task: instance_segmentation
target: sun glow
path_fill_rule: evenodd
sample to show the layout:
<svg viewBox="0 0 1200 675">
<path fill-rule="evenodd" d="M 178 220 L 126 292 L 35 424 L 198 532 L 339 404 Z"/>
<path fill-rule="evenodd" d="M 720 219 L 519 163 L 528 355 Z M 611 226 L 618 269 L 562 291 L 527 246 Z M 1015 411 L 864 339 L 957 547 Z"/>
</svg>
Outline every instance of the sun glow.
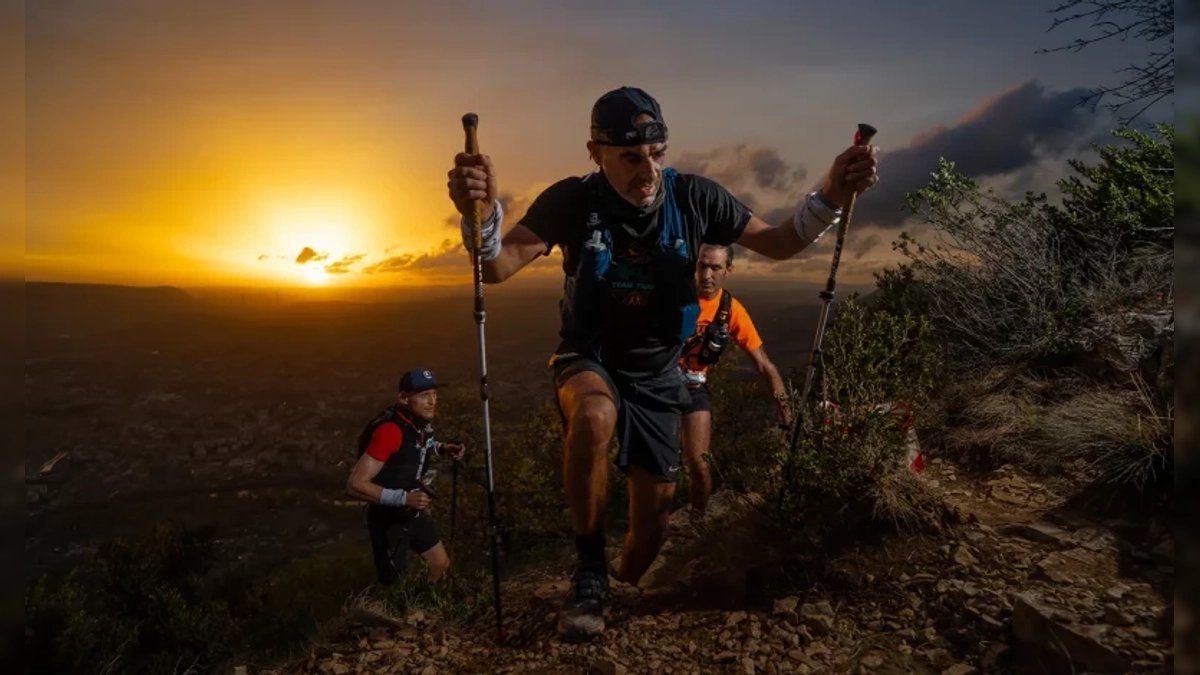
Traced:
<svg viewBox="0 0 1200 675">
<path fill-rule="evenodd" d="M 328 205 L 296 205 L 273 210 L 268 217 L 267 223 L 273 239 L 281 243 L 285 251 L 294 251 L 297 255 L 306 247 L 313 249 L 318 254 L 337 256 L 352 254 L 351 248 L 361 244 L 365 227 L 365 219 L 351 209 L 342 205 L 332 204 Z"/>
<path fill-rule="evenodd" d="M 281 207 L 282 199 L 266 210 L 262 217 L 263 246 L 281 252 L 278 268 L 282 276 L 312 286 L 327 285 L 335 275 L 326 271 L 326 266 L 348 257 L 365 253 L 364 243 L 370 239 L 370 218 L 349 200 L 332 198 L 321 199 L 304 198 L 289 200 Z"/>
<path fill-rule="evenodd" d="M 329 275 L 320 264 L 311 264 L 311 263 L 302 267 L 301 274 L 306 283 L 313 285 L 323 285 L 329 279 Z"/>
</svg>

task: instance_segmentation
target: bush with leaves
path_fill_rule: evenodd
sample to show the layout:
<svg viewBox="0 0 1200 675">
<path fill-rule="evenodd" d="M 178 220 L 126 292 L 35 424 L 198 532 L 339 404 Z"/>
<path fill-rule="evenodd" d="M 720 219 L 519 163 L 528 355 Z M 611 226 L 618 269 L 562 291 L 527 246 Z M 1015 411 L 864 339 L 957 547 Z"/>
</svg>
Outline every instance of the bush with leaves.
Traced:
<svg viewBox="0 0 1200 675">
<path fill-rule="evenodd" d="M 278 665 L 311 640 L 336 631 L 345 609 L 368 610 L 385 618 L 401 616 L 411 609 L 423 609 L 445 622 L 467 621 L 490 609 L 490 577 L 482 570 L 457 570 L 454 588 L 432 587 L 426 580 L 424 561 L 415 555 L 405 577 L 392 588 L 373 587 L 374 571 L 368 550 L 359 542 L 330 548 L 317 555 L 289 562 L 271 570 L 237 568 L 218 571 L 215 530 L 182 528 L 164 523 L 144 536 L 117 539 L 62 578 L 43 577 L 25 590 L 25 657 L 27 673 L 145 674 L 222 672 L 230 663 Z"/>
<path fill-rule="evenodd" d="M 775 436 L 775 405 L 769 390 L 765 389 L 756 371 L 751 379 L 739 377 L 736 370 L 750 360 L 741 350 L 730 350 L 708 372 L 712 423 L 708 457 L 713 490 L 730 489 L 740 492 L 758 492 L 767 488 L 775 467 L 771 449 L 772 440 Z M 676 503 L 681 506 L 689 503 L 690 473 L 684 470 L 676 492 Z"/>
<path fill-rule="evenodd" d="M 571 540 L 572 533 L 562 477 L 563 451 L 563 435 L 561 419 L 555 403 L 547 402 L 529 413 L 516 431 L 507 438 L 497 456 L 497 476 L 501 519 L 508 550 L 530 554 L 545 546 Z"/>
<path fill-rule="evenodd" d="M 927 497 L 922 491 L 910 491 L 907 479 L 907 434 L 908 410 L 919 414 L 940 382 L 942 352 L 928 319 L 905 308 L 891 295 L 891 309 L 867 306 L 855 295 L 843 302 L 828 330 L 819 369 L 821 402 L 808 401 L 795 454 L 782 447 L 778 456 L 783 467 L 781 491 L 784 517 L 805 519 L 815 508 L 822 511 L 835 504 L 846 518 L 872 519 L 882 515 L 896 522 L 917 519 Z"/>
<path fill-rule="evenodd" d="M 951 367 L 971 372 L 1001 364 L 1030 364 L 1070 354 L 1079 332 L 1095 317 L 1173 293 L 1174 187 L 1173 126 L 1157 125 L 1158 138 L 1130 129 L 1113 133 L 1130 144 L 1097 147 L 1101 162 L 1091 167 L 1075 160 L 1070 163 L 1076 174 L 1058 183 L 1064 195 L 1062 205 L 1051 205 L 1045 195 L 1027 194 L 1023 200 L 1010 203 L 956 170 L 953 163 L 942 159 L 929 185 L 907 196 L 906 207 L 934 232 L 931 242 L 920 242 L 904 233 L 896 246 L 908 259 L 905 273 L 921 285 L 928 312 L 952 353 Z"/>
<path fill-rule="evenodd" d="M 1028 194 L 1020 201 L 1005 201 L 954 170 L 953 163 L 943 160 L 927 186 L 908 196 L 907 205 L 933 233 L 932 242 L 919 242 L 905 234 L 897 245 L 909 260 L 886 279 L 907 292 L 929 316 L 946 348 L 954 383 L 942 395 L 948 413 L 946 447 L 971 463 L 1017 462 L 1026 469 L 1104 484 L 1128 484 L 1139 490 L 1171 472 L 1173 409 L 1167 389 L 1173 378 L 1165 370 L 1143 378 L 1142 370 L 1174 369 L 1166 336 L 1145 351 L 1142 335 L 1125 335 L 1144 316 L 1172 322 L 1174 289 L 1175 133 L 1171 125 L 1156 125 L 1154 135 L 1124 128 L 1113 133 L 1121 141 L 1097 148 L 1097 163 L 1069 162 L 1074 174 L 1060 181 L 1062 204 L 1051 205 L 1045 195 Z M 1162 345 L 1161 363 L 1144 360 Z"/>
<path fill-rule="evenodd" d="M 227 601 L 209 595 L 204 584 L 214 556 L 211 538 L 204 532 L 180 532 L 162 526 L 147 538 L 117 540 L 97 557 L 92 565 L 74 570 L 58 585 L 42 579 L 27 591 L 26 664 L 36 672 L 176 673 L 195 668 L 205 670 L 229 657 L 240 641 L 237 622 L 232 618 Z"/>
</svg>

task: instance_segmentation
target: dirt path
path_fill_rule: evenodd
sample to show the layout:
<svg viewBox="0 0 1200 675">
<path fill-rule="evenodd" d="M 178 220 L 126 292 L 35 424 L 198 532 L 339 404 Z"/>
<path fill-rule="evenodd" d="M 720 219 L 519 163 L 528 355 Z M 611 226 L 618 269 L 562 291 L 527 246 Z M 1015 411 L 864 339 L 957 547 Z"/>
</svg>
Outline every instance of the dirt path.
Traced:
<svg viewBox="0 0 1200 675">
<path fill-rule="evenodd" d="M 566 565 L 529 572 L 505 583 L 507 644 L 497 647 L 487 627 L 440 626 L 416 612 L 395 626 L 362 627 L 348 643 L 317 649 L 290 673 L 409 673 L 423 675 L 443 673 L 851 673 L 968 675 L 972 673 L 1170 673 L 1171 648 L 1160 625 L 1173 576 L 1170 532 L 1155 524 L 1093 521 L 1056 510 L 1062 501 L 1049 487 L 1007 471 L 972 479 L 935 460 L 922 477 L 931 489 L 960 510 L 965 524 L 936 535 L 893 537 L 844 552 L 826 561 L 822 576 L 798 595 L 756 596 L 753 587 L 756 526 L 744 501 L 729 495 L 715 496 L 709 538 L 687 527 L 685 512 L 673 518 L 673 540 L 640 589 L 615 584 L 604 637 L 587 645 L 564 644 L 555 636 L 555 611 L 568 583 Z M 1131 527 L 1159 542 L 1148 548 L 1128 543 Z"/>
</svg>

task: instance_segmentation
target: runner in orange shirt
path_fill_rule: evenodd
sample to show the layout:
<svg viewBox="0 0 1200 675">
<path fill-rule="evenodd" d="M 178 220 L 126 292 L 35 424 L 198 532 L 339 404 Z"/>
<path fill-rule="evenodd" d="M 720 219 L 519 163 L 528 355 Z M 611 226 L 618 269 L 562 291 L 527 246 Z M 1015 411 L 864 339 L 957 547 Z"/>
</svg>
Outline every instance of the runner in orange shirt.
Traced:
<svg viewBox="0 0 1200 675">
<path fill-rule="evenodd" d="M 784 429 L 790 427 L 790 413 L 786 391 L 781 377 L 763 348 L 763 342 L 744 306 L 724 288 L 725 280 L 733 268 L 733 252 L 731 247 L 705 244 L 700 250 L 697 265 L 696 279 L 700 305 L 700 313 L 695 334 L 684 346 L 680 364 L 692 401 L 683 418 L 682 427 L 682 442 L 684 459 L 687 464 L 693 517 L 703 517 L 712 485 L 709 467 L 705 456 L 709 449 L 711 434 L 711 410 L 707 382 L 708 368 L 717 362 L 730 341 L 735 342 L 753 361 L 759 373 L 772 392 L 775 400 L 779 424 Z M 719 314 L 724 320 L 716 320 Z"/>
</svg>

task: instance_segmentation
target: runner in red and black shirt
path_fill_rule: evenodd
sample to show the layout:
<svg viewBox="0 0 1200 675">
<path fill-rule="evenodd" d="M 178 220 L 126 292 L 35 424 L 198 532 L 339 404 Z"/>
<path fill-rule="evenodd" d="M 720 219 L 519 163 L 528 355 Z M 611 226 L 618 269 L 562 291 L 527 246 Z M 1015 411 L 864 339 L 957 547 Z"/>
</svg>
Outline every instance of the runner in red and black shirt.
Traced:
<svg viewBox="0 0 1200 675">
<path fill-rule="evenodd" d="M 429 581 L 437 582 L 449 567 L 450 562 L 433 520 L 427 509 L 432 501 L 424 482 L 431 460 L 441 459 L 444 453 L 461 460 L 465 449 L 461 444 L 441 443 L 435 440 L 431 422 L 436 412 L 438 384 L 429 369 L 415 369 L 404 374 L 400 381 L 398 402 L 382 411 L 368 424 L 359 437 L 359 458 L 347 482 L 347 493 L 368 503 L 367 520 L 379 584 L 394 584 L 407 570 L 407 554 L 410 549 L 427 560 Z"/>
</svg>

